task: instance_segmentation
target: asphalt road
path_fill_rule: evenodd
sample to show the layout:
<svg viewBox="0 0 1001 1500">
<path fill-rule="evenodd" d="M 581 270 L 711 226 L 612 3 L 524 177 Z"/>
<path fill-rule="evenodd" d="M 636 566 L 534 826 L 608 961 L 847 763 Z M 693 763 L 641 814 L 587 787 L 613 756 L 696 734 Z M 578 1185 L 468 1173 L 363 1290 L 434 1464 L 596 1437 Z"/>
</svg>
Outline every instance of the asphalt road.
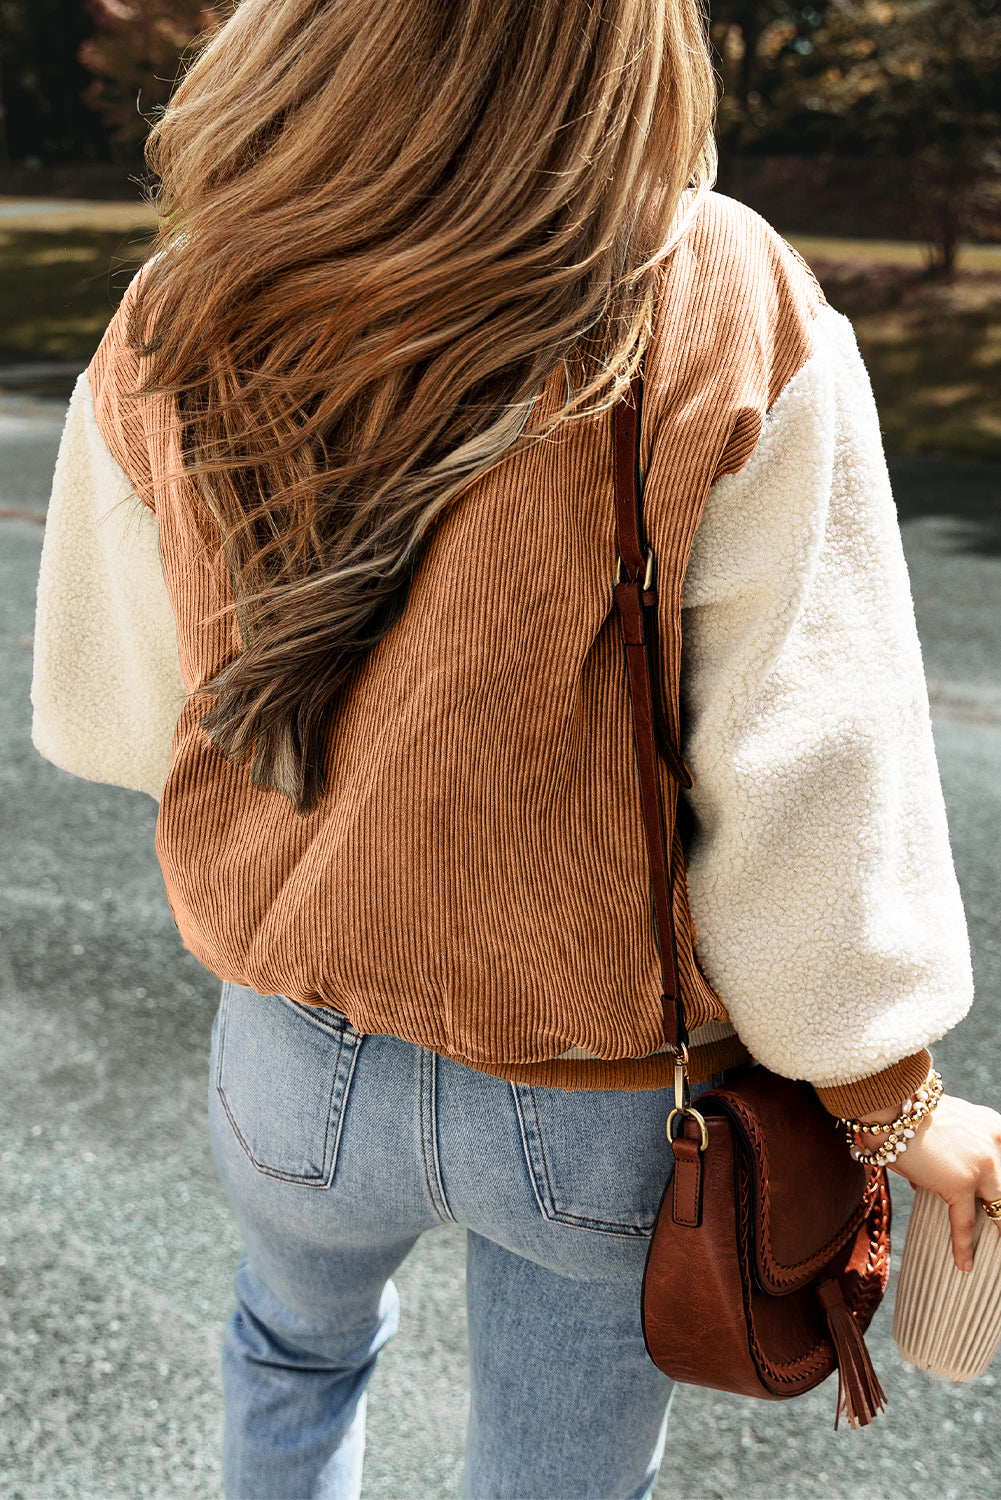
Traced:
<svg viewBox="0 0 1001 1500">
<path fill-rule="evenodd" d="M 75 780 L 42 761 L 30 746 L 28 701 L 34 592 L 48 484 L 61 421 L 59 404 L 0 397 L 0 766 L 3 830 L 0 954 L 3 1047 L 0 1062 L 0 1492 L 4 1500 L 194 1500 L 220 1496 L 218 1338 L 228 1312 L 237 1242 L 209 1155 L 205 1126 L 206 1060 L 217 986 L 178 943 L 153 850 L 154 804 L 146 797 Z M 906 458 L 892 464 L 935 712 L 935 727 L 956 855 L 972 931 L 979 997 L 971 1016 L 935 1049 L 950 1089 L 989 1102 L 1000 1098 L 1001 933 L 997 850 L 1001 825 L 1001 468 Z M 901 1362 L 891 1341 L 889 1301 L 881 1311 L 870 1343 L 891 1407 L 874 1427 L 833 1433 L 833 1386 L 789 1405 L 739 1400 L 687 1388 L 678 1392 L 657 1499 L 846 1500 L 1001 1496 L 1001 1413 L 994 1372 L 965 1388 L 937 1382 Z M 458 1495 L 465 1419 L 462 1234 L 444 1227 L 423 1240 L 398 1277 L 403 1304 L 402 1331 L 383 1357 L 371 1387 L 365 1499 Z M 900 1252 L 909 1193 L 902 1188 L 894 1198 Z"/>
</svg>

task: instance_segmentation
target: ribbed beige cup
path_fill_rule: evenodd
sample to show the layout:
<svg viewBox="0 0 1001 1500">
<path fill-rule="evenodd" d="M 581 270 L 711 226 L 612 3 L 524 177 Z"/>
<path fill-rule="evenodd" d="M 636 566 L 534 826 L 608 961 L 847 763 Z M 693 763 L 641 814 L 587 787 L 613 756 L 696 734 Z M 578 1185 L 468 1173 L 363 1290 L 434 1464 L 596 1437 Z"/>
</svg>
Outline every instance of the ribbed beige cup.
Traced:
<svg viewBox="0 0 1001 1500">
<path fill-rule="evenodd" d="M 921 1368 L 954 1381 L 968 1381 L 985 1372 L 1001 1343 L 1001 1234 L 981 1208 L 977 1214 L 973 1271 L 965 1274 L 956 1267 L 952 1255 L 948 1206 L 938 1195 L 919 1188 L 915 1194 L 902 1257 L 895 1302 L 893 1335 L 902 1357 Z"/>
</svg>

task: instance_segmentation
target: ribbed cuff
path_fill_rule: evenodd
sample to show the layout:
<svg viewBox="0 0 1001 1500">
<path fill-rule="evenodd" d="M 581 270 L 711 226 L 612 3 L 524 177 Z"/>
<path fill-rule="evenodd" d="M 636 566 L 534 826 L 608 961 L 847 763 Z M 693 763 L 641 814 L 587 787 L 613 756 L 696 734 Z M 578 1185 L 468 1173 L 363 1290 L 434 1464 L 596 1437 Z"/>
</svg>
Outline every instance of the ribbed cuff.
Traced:
<svg viewBox="0 0 1001 1500">
<path fill-rule="evenodd" d="M 862 1117 L 875 1112 L 898 1106 L 925 1082 L 932 1064 L 931 1054 L 926 1048 L 871 1076 L 843 1084 L 815 1090 L 822 1104 L 833 1115 L 844 1118 Z"/>
</svg>

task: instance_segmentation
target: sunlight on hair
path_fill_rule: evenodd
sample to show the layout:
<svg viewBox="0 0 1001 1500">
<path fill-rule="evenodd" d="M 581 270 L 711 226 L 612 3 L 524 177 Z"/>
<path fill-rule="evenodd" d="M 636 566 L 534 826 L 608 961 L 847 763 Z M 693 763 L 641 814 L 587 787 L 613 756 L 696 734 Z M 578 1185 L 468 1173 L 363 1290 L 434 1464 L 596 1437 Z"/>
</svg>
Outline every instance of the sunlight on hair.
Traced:
<svg viewBox="0 0 1001 1500">
<path fill-rule="evenodd" d="M 214 516 L 229 565 L 243 649 L 210 684 L 218 699 L 202 722 L 221 752 L 252 761 L 255 781 L 282 789 L 305 814 L 322 791 L 325 732 L 349 672 L 401 615 L 431 525 L 471 481 L 569 419 L 591 419 L 624 392 L 651 332 L 662 265 L 715 175 L 715 87 L 698 0 L 406 0 L 374 9 L 366 0 L 246 0 L 196 57 L 149 141 L 148 162 L 159 178 L 160 232 L 130 313 L 130 340 L 145 356 L 143 389 L 171 394 L 181 410 L 192 501 Z M 562 396 L 546 419 L 531 419 L 550 378 Z"/>
</svg>

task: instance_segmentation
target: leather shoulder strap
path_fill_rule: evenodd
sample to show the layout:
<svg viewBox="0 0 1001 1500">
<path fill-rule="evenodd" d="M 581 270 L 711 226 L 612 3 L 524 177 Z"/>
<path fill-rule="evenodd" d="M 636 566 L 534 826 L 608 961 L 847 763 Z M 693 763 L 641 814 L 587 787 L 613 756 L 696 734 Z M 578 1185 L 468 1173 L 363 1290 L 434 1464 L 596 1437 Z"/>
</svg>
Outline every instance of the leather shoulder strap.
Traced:
<svg viewBox="0 0 1001 1500">
<path fill-rule="evenodd" d="M 655 688 L 657 632 L 656 559 L 643 534 L 640 464 L 640 429 L 642 409 L 642 373 L 636 373 L 627 396 L 613 410 L 615 503 L 618 555 L 613 592 L 624 644 L 644 827 L 649 860 L 654 915 L 662 983 L 661 996 L 665 1037 L 670 1045 L 680 1048 L 688 1039 L 678 984 L 670 857 L 665 834 L 658 768 L 658 739 L 669 768 L 681 785 L 691 786 L 691 779 L 674 747 L 663 742 L 663 721 Z"/>
</svg>

